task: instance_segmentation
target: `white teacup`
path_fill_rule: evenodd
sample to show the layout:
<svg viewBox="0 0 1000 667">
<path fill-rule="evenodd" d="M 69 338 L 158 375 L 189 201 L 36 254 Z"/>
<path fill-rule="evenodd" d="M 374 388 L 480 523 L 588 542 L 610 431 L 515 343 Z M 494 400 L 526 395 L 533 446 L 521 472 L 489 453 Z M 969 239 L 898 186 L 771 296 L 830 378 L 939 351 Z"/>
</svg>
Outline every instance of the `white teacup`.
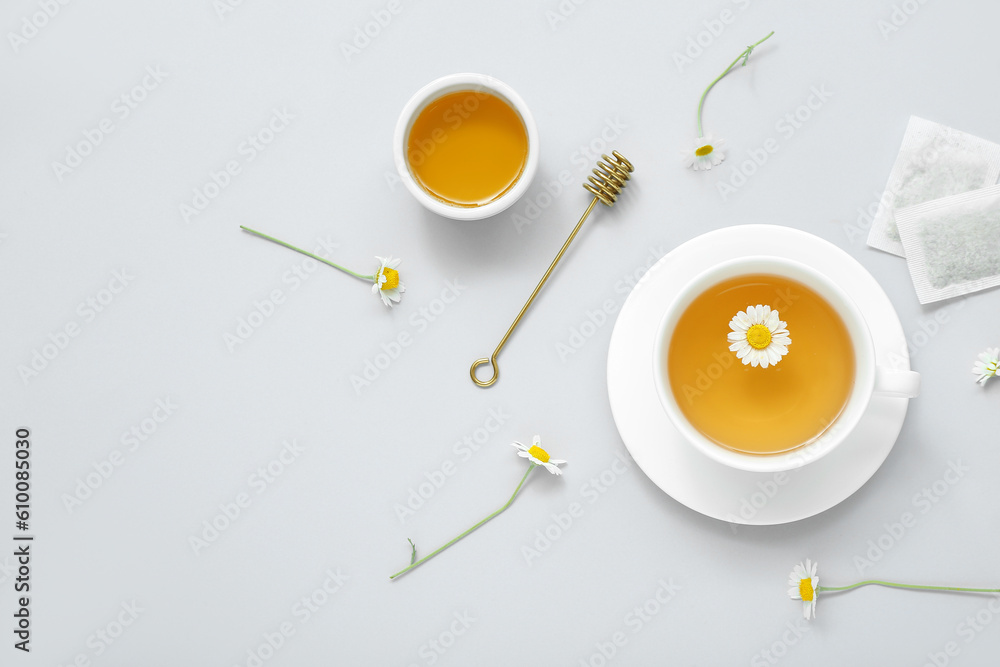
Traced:
<svg viewBox="0 0 1000 667">
<path fill-rule="evenodd" d="M 700 274 L 682 288 L 669 305 L 659 327 L 652 362 L 654 366 L 654 379 L 661 404 L 675 427 L 687 441 L 708 457 L 729 467 L 754 472 L 775 472 L 795 469 L 817 460 L 831 451 L 851 435 L 875 394 L 909 398 L 918 395 L 920 374 L 907 370 L 896 370 L 877 365 L 872 337 L 862 313 L 850 297 L 829 277 L 801 263 L 784 258 L 763 256 L 752 256 L 722 263 Z M 740 453 L 723 447 L 706 437 L 689 422 L 679 407 L 666 374 L 668 349 L 679 318 L 696 298 L 712 286 L 729 279 L 748 274 L 766 274 L 782 276 L 802 283 L 816 292 L 839 314 L 847 329 L 855 354 L 854 384 L 844 408 L 835 421 L 810 443 L 785 453 L 756 455 Z"/>
</svg>

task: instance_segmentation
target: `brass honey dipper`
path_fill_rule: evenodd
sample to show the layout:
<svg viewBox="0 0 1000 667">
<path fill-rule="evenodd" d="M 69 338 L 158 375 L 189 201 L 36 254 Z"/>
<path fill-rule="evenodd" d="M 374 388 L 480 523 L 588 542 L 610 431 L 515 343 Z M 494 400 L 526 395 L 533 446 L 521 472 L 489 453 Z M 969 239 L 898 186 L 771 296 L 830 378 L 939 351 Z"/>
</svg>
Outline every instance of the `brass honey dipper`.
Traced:
<svg viewBox="0 0 1000 667">
<path fill-rule="evenodd" d="M 616 151 L 612 151 L 613 158 L 603 154 L 583 187 L 595 196 L 518 314 L 490 357 L 477 359 L 470 368 L 470 374 L 474 383 L 481 387 L 489 387 L 495 383 L 499 375 L 497 357 L 500 352 L 571 243 L 599 200 L 609 207 L 614 204 L 634 169 L 633 164 Z M 478 379 L 476 373 L 477 367 L 490 362 L 494 373 L 486 382 Z"/>
</svg>

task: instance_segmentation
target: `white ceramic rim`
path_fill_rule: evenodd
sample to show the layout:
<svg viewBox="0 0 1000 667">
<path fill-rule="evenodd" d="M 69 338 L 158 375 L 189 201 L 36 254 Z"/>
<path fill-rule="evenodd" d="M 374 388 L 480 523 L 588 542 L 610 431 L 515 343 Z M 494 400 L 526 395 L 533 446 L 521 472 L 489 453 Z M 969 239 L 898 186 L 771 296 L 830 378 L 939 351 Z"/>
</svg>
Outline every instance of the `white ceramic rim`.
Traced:
<svg viewBox="0 0 1000 667">
<path fill-rule="evenodd" d="M 498 214 L 512 205 L 527 191 L 537 171 L 539 156 L 538 134 L 536 124 L 524 100 L 508 85 L 491 76 L 473 73 L 459 73 L 442 77 L 429 83 L 416 92 L 404 106 L 395 127 L 393 146 L 394 161 L 401 180 L 413 196 L 427 209 L 444 217 L 461 220 L 478 220 Z M 414 120 L 427 105 L 444 95 L 464 90 L 485 90 L 506 101 L 520 116 L 528 135 L 528 153 L 523 172 L 512 188 L 496 199 L 484 205 L 476 207 L 462 207 L 450 205 L 436 198 L 424 190 L 416 181 L 410 171 L 406 157 L 408 136 Z"/>
<path fill-rule="evenodd" d="M 672 423 L 686 441 L 706 456 L 726 466 L 751 472 L 778 472 L 796 469 L 820 459 L 845 440 L 856 427 L 871 400 L 875 387 L 876 363 L 872 335 L 859 308 L 847 293 L 826 276 L 806 265 L 787 258 L 761 255 L 730 260 L 702 272 L 681 289 L 668 307 L 658 328 L 653 354 L 653 376 L 660 402 Z M 661 369 L 665 368 L 670 339 L 666 334 L 673 330 L 682 313 L 696 297 L 712 286 L 727 279 L 749 273 L 759 273 L 785 276 L 806 284 L 830 303 L 842 318 L 851 338 L 855 354 L 855 381 L 847 404 L 836 420 L 815 441 L 785 454 L 763 455 L 743 454 L 721 447 L 696 430 L 683 415 Z"/>
</svg>

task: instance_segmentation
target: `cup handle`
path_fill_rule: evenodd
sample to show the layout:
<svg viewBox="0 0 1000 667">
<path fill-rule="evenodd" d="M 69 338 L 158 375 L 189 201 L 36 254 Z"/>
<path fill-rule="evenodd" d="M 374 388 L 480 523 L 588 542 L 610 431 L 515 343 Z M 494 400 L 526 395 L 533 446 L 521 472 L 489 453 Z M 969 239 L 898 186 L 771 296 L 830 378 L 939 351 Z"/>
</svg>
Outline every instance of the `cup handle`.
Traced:
<svg viewBox="0 0 1000 667">
<path fill-rule="evenodd" d="M 914 371 L 906 370 L 894 370 L 877 366 L 874 390 L 873 394 L 895 397 L 910 398 L 915 397 L 919 394 L 920 382 L 920 374 Z"/>
</svg>

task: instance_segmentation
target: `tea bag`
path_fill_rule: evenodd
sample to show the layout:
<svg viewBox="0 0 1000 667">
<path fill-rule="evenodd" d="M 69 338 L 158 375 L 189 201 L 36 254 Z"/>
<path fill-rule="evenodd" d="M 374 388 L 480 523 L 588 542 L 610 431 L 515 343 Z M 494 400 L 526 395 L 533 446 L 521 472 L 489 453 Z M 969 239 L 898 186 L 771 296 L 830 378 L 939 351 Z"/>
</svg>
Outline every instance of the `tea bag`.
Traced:
<svg viewBox="0 0 1000 667">
<path fill-rule="evenodd" d="M 1000 184 L 989 187 L 939 199 L 914 206 L 896 210 L 895 217 L 910 273 L 921 305 L 1000 285 Z"/>
<path fill-rule="evenodd" d="M 869 246 L 901 256 L 906 257 L 894 217 L 894 210 L 996 184 L 1000 172 L 1000 145 L 922 118 L 911 116 L 899 151 L 873 221 L 867 242 Z"/>
</svg>

